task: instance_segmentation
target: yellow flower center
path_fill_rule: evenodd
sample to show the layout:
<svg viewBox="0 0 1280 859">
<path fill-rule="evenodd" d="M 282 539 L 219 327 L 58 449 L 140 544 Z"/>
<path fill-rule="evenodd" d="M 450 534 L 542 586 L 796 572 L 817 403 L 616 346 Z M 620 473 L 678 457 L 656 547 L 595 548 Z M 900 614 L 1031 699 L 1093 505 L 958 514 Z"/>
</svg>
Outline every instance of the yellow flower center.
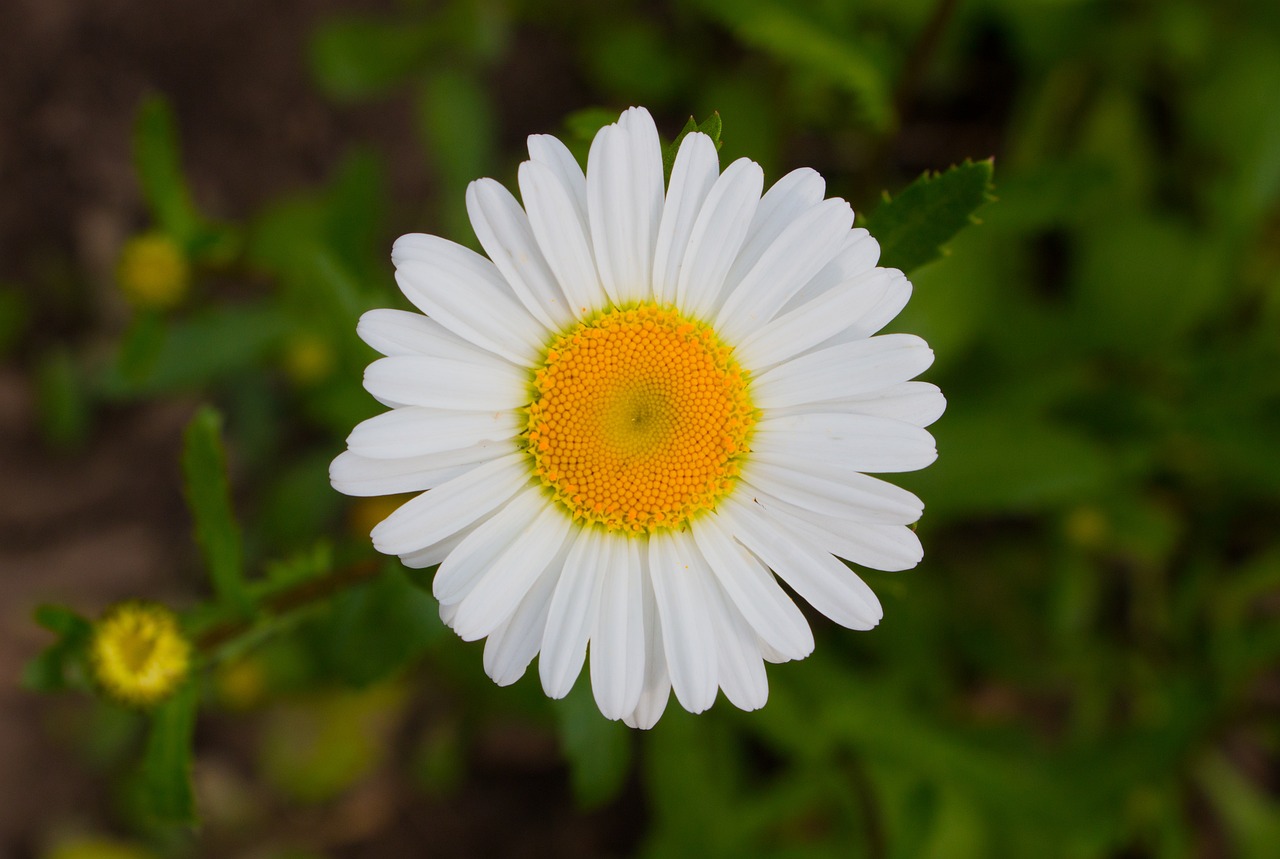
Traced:
<svg viewBox="0 0 1280 859">
<path fill-rule="evenodd" d="M 538 477 L 574 518 L 635 534 L 678 527 L 699 511 L 709 509 L 732 488 L 754 419 L 746 375 L 709 326 L 687 319 L 673 309 L 647 304 L 632 308 L 608 310 L 554 338 L 534 379 L 534 395 L 528 410 L 527 443 Z"/>
<path fill-rule="evenodd" d="M 163 606 L 144 603 L 125 603 L 115 607 L 97 623 L 91 649 L 94 674 L 105 690 L 126 703 L 148 705 L 168 696 L 186 676 L 189 666 L 190 646 L 178 628 L 176 617 Z"/>
</svg>

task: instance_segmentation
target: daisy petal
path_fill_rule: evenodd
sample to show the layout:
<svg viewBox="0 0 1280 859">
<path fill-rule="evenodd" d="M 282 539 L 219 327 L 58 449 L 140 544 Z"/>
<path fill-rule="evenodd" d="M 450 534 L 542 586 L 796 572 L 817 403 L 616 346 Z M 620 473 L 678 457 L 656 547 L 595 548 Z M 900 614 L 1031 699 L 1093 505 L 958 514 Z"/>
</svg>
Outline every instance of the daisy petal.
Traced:
<svg viewBox="0 0 1280 859">
<path fill-rule="evenodd" d="M 763 461 L 789 467 L 799 462 L 806 468 L 817 471 L 836 461 L 841 468 L 874 473 L 914 471 L 926 467 L 936 459 L 937 453 L 932 435 L 926 430 L 900 421 L 860 414 L 838 413 L 833 414 L 812 413 L 761 420 L 756 426 L 752 442 L 753 456 Z"/>
<path fill-rule="evenodd" d="M 898 420 L 921 427 L 927 427 L 937 420 L 945 411 L 947 401 L 935 384 L 916 381 L 908 381 L 870 394 L 819 403 L 808 403 L 776 410 L 770 413 L 779 417 L 816 412 L 844 412 L 870 415 Z"/>
<path fill-rule="evenodd" d="M 563 142 L 551 135 L 530 135 L 527 140 L 528 149 L 531 161 L 546 167 L 568 195 L 579 223 L 585 228 L 587 221 L 587 203 L 586 180 L 582 168 L 573 154 Z"/>
<path fill-rule="evenodd" d="M 716 513 L 708 513 L 693 523 L 690 529 L 698 547 L 722 589 L 759 638 L 788 659 L 801 659 L 813 652 L 814 640 L 808 624 L 802 613 L 768 570 L 733 539 Z"/>
<path fill-rule="evenodd" d="M 347 495 L 363 497 L 424 491 L 451 479 L 476 464 L 488 461 L 515 451 L 514 445 L 510 442 L 483 443 L 460 449 L 394 459 L 374 459 L 349 451 L 342 453 L 330 465 L 330 479 L 335 488 Z"/>
<path fill-rule="evenodd" d="M 888 293 L 900 293 L 909 298 L 911 285 L 897 270 L 873 269 L 845 281 L 781 315 L 744 337 L 734 350 L 741 361 L 758 373 L 820 344 L 854 326 L 882 303 Z"/>
<path fill-rule="evenodd" d="M 527 215 L 511 193 L 492 178 L 472 181 L 467 190 L 466 201 L 469 217 L 480 243 L 524 307 L 548 329 L 557 330 L 573 320 L 573 314 L 535 239 Z"/>
<path fill-rule="evenodd" d="M 777 366 L 758 377 L 753 384 L 753 398 L 757 407 L 768 410 L 805 403 L 839 399 L 874 392 L 913 378 L 931 365 L 934 355 L 925 342 L 913 334 L 889 334 L 830 347 L 798 357 Z"/>
<path fill-rule="evenodd" d="M 837 623 L 852 629 L 869 629 L 874 627 L 883 615 L 880 603 L 872 591 L 855 573 L 829 553 L 814 548 L 783 529 L 757 505 L 750 505 L 731 498 L 724 505 L 734 536 L 771 568 L 816 609 Z"/>
<path fill-rule="evenodd" d="M 424 234 L 409 234 L 397 239 L 391 255 L 396 268 L 396 281 L 406 296 L 421 310 L 464 339 L 522 366 L 528 366 L 543 344 L 544 328 L 512 295 L 511 288 L 490 260 L 455 243 Z"/>
<path fill-rule="evenodd" d="M 374 309 L 362 314 L 357 325 L 357 335 L 372 348 L 386 356 L 421 355 L 467 360 L 477 363 L 493 362 L 503 364 L 508 363 L 503 359 L 466 341 L 433 319 L 414 312 L 392 309 Z"/>
<path fill-rule="evenodd" d="M 698 713 L 708 709 L 714 701 L 717 687 L 717 644 L 707 605 L 707 586 L 711 584 L 696 555 L 697 547 L 666 532 L 655 532 L 650 537 L 650 570 L 671 680 L 677 699 L 689 712 Z"/>
<path fill-rule="evenodd" d="M 531 487 L 519 493 L 474 530 L 440 565 L 432 584 L 432 591 L 437 600 L 446 604 L 458 603 L 471 592 L 485 571 L 495 566 L 504 553 L 526 533 L 530 524 L 546 506 L 537 487 Z"/>
<path fill-rule="evenodd" d="M 760 166 L 744 158 L 731 163 L 711 188 L 693 226 L 677 284 L 675 300 L 680 310 L 689 316 L 700 317 L 708 315 L 717 306 L 729 269 L 741 249 L 758 202 L 763 183 L 763 174 Z"/>
<path fill-rule="evenodd" d="M 375 528 L 371 534 L 375 547 L 383 553 L 398 555 L 413 552 L 435 543 L 492 511 L 512 497 L 528 478 L 527 456 L 522 453 L 514 453 L 484 463 L 408 501 Z"/>
<path fill-rule="evenodd" d="M 798 168 L 780 178 L 761 198 L 750 225 L 742 251 L 730 271 L 729 282 L 737 283 L 754 267 L 764 253 L 791 223 L 803 213 L 822 202 L 825 191 L 825 181 L 820 174 L 810 168 Z"/>
<path fill-rule="evenodd" d="M 484 669 L 498 686 L 508 686 L 521 678 L 540 648 L 551 599 L 567 554 L 568 540 L 561 553 L 539 577 L 509 619 L 491 634 L 486 642 L 483 658 Z"/>
<path fill-rule="evenodd" d="M 718 684 L 733 705 L 745 711 L 752 711 L 764 706 L 768 696 L 768 683 L 757 637 L 737 609 L 729 601 L 717 583 L 711 579 L 706 590 L 711 618 L 716 629 L 717 647 Z"/>
<path fill-rule="evenodd" d="M 836 556 L 872 569 L 887 571 L 899 571 L 909 569 L 917 565 L 923 557 L 923 551 L 917 534 L 908 526 L 869 523 L 835 519 L 787 504 L 765 493 L 758 492 L 753 495 L 754 500 L 789 529 L 811 543 Z"/>
<path fill-rule="evenodd" d="M 806 303 L 842 283 L 874 270 L 880 254 L 879 244 L 865 229 L 856 227 L 845 236 L 840 252 L 793 297 L 783 311 L 789 311 L 798 305 Z"/>
<path fill-rule="evenodd" d="M 700 132 L 690 132 L 683 140 L 673 165 L 670 183 L 658 232 L 653 271 L 653 295 L 655 303 L 664 304 L 675 300 L 678 283 L 695 220 L 709 192 L 719 175 L 717 151 L 710 137 Z"/>
<path fill-rule="evenodd" d="M 753 460 L 743 470 L 741 479 L 748 484 L 804 509 L 838 518 L 887 524 L 909 524 L 918 520 L 923 511 L 922 503 L 911 493 L 885 481 L 849 470 L 834 476 L 831 467 L 806 472 L 798 468 L 788 468 Z"/>
<path fill-rule="evenodd" d="M 421 356 L 397 356 L 379 359 L 365 368 L 364 387 L 375 396 L 408 405 L 468 411 L 509 410 L 517 408 L 527 397 L 527 380 L 516 368 L 509 365 L 504 369 L 454 360 Z"/>
<path fill-rule="evenodd" d="M 763 326 L 811 279 L 841 250 L 842 240 L 852 227 L 854 214 L 848 203 L 836 198 L 819 203 L 791 222 L 761 255 L 759 260 L 743 277 L 726 297 L 718 313 L 715 326 L 718 333 L 735 342 Z"/>
<path fill-rule="evenodd" d="M 648 730 L 654 726 L 664 711 L 670 698 L 671 688 L 656 601 L 646 558 L 642 557 L 641 577 L 646 648 L 644 685 L 635 710 L 622 718 L 624 723 L 633 728 Z"/>
<path fill-rule="evenodd" d="M 512 543 L 481 576 L 470 592 L 462 598 L 452 624 L 455 631 L 463 640 L 472 641 L 488 635 L 509 617 L 543 572 L 557 556 L 571 533 L 571 520 L 562 511 L 543 502 L 541 511 L 531 520 L 525 518 L 525 527 Z"/>
<path fill-rule="evenodd" d="M 645 632 L 641 586 L 641 564 L 637 540 L 622 538 L 613 552 L 617 563 L 602 579 L 599 607 L 590 646 L 590 670 L 594 697 L 601 712 L 607 719 L 616 720 L 634 711 L 639 701 L 645 677 Z"/>
<path fill-rule="evenodd" d="M 512 438 L 523 429 L 519 414 L 511 410 L 482 412 L 439 410 L 421 407 L 404 407 L 380 414 L 357 425 L 346 441 L 352 453 L 372 458 L 397 459 L 466 448 L 485 442 L 493 442 Z"/>
<path fill-rule="evenodd" d="M 439 565 L 473 530 L 488 519 L 482 518 L 463 528 L 457 532 L 421 549 L 400 555 L 400 560 L 403 565 L 412 569 L 424 569 Z M 452 613 L 446 622 L 447 626 L 451 620 Z M 442 606 L 442 620 L 444 606 Z"/>
<path fill-rule="evenodd" d="M 583 528 L 576 535 L 551 601 L 541 647 L 539 672 L 544 691 L 551 698 L 562 698 L 568 694 L 581 671 L 599 602 L 601 585 L 604 577 L 613 572 L 608 566 L 611 560 L 610 542 L 592 528 Z"/>
<path fill-rule="evenodd" d="M 530 160 L 519 167 L 519 184 L 534 236 L 551 270 L 555 275 L 575 317 L 583 318 L 604 305 L 608 297 L 601 287 L 584 215 L 578 212 L 572 191 L 566 187 L 549 166 Z"/>
<path fill-rule="evenodd" d="M 618 124 L 602 129 L 593 140 L 588 159 L 587 182 L 588 219 L 602 287 L 616 305 L 645 299 L 651 295 L 651 269 L 658 226 L 663 204 L 663 178 L 661 148 L 656 127 L 647 110 L 633 108 L 624 114 Z"/>
</svg>

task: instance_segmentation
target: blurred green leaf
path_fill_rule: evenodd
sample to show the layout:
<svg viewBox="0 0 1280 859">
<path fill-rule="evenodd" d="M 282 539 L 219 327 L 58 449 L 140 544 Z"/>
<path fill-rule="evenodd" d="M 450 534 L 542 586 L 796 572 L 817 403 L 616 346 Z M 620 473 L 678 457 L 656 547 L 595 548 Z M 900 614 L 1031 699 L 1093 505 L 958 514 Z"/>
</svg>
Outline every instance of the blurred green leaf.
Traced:
<svg viewBox="0 0 1280 859">
<path fill-rule="evenodd" d="M 134 126 L 134 161 L 144 196 L 157 223 L 179 243 L 187 245 L 194 241 L 200 233 L 202 220 L 192 201 L 182 169 L 178 135 L 172 109 L 162 96 L 150 96 L 139 107 Z"/>
<path fill-rule="evenodd" d="M 158 706 L 153 715 L 142 764 L 143 787 L 149 812 L 158 820 L 165 823 L 193 825 L 197 822 L 194 794 L 191 781 L 193 739 L 199 694 L 194 683 L 186 683 L 170 698 Z"/>
<path fill-rule="evenodd" d="M 92 637 L 92 626 L 90 622 L 70 609 L 60 605 L 40 605 L 34 612 L 36 623 L 57 635 L 58 639 L 24 666 L 22 677 L 22 687 L 35 691 L 52 692 L 64 690 L 76 679 L 68 674 L 86 659 L 86 649 Z"/>
<path fill-rule="evenodd" d="M 925 173 L 898 195 L 891 198 L 886 192 L 883 202 L 869 215 L 862 217 L 860 225 L 868 229 L 881 245 L 881 265 L 896 268 L 908 273 L 943 254 L 945 245 L 962 229 L 975 221 L 974 212 L 991 200 L 993 160 L 967 161 L 942 173 Z"/>
<path fill-rule="evenodd" d="M 67 449 L 79 446 L 88 434 L 90 419 L 90 407 L 85 382 L 71 354 L 62 348 L 55 348 L 44 356 L 38 368 L 36 379 L 40 426 L 45 440 L 54 447 Z"/>
<path fill-rule="evenodd" d="M 235 373 L 256 367 L 286 332 L 286 320 L 274 307 L 250 306 L 215 307 L 169 325 L 164 332 L 163 341 L 144 375 L 135 379 L 124 376 L 119 361 L 107 367 L 96 380 L 96 393 L 109 399 L 132 398 L 190 390 L 228 377 Z"/>
<path fill-rule="evenodd" d="M 631 756 L 630 729 L 621 723 L 605 719 L 599 711 L 586 678 L 582 678 L 565 699 L 556 705 L 562 749 L 569 762 L 574 794 L 580 806 L 590 808 L 601 806 L 613 799 L 622 787 L 630 768 Z"/>
<path fill-rule="evenodd" d="M 425 24 L 403 20 L 352 19 L 323 22 L 313 33 L 309 47 L 310 66 L 322 90 L 335 98 L 353 100 L 380 94 L 404 81 L 423 64 L 436 44 L 435 30 Z"/>
<path fill-rule="evenodd" d="M 465 189 L 472 179 L 491 174 L 495 158 L 494 151 L 498 125 L 489 91 L 473 73 L 455 68 L 440 71 L 431 76 L 422 90 L 419 101 L 419 125 L 429 158 L 443 187 L 440 203 L 445 222 L 452 234 L 460 240 L 470 239 L 472 232 L 465 208 Z"/>
<path fill-rule="evenodd" d="M 852 94 L 865 122 L 874 130 L 886 130 L 894 121 L 889 82 L 882 71 L 854 40 L 809 17 L 794 5 L 770 0 L 702 0 L 701 4 L 727 24 L 743 42 L 767 52 L 793 67 L 813 72 L 840 89 Z"/>
<path fill-rule="evenodd" d="M 218 412 L 207 406 L 197 412 L 185 431 L 182 461 L 187 499 L 194 522 L 196 538 L 202 550 L 217 600 L 222 604 L 247 612 L 252 605 L 245 583 L 240 531 L 233 512 L 221 433 L 222 419 Z"/>
<path fill-rule="evenodd" d="M 344 682 L 356 686 L 366 686 L 387 677 L 421 655 L 428 644 L 443 637 L 445 629 L 439 618 L 439 607 L 428 594 L 411 584 L 397 563 L 388 563 L 382 573 L 370 581 L 344 591 L 333 599 L 327 613 L 312 629 L 328 669 Z"/>
</svg>

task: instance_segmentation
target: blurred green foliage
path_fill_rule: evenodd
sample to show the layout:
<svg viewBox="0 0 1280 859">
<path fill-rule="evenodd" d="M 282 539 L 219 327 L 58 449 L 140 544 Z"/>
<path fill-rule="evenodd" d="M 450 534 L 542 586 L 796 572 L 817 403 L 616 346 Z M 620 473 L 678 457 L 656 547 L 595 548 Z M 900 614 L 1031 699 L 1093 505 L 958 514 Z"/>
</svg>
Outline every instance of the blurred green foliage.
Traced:
<svg viewBox="0 0 1280 859">
<path fill-rule="evenodd" d="M 189 252 L 205 290 L 172 317 L 138 315 L 108 361 L 51 351 L 39 372 L 47 438 L 61 445 L 83 438 L 99 405 L 197 393 L 221 408 L 243 533 L 247 586 L 223 553 L 233 544 L 212 412 L 201 413 L 190 431 L 187 463 L 200 531 L 219 592 L 233 602 L 244 585 L 255 616 L 192 612 L 191 627 L 214 658 L 251 654 L 277 710 L 261 760 L 266 779 L 298 802 L 329 800 L 381 765 L 410 767 L 428 795 L 445 795 L 467 782 L 470 744 L 485 725 L 517 719 L 556 733 L 580 805 L 608 805 L 639 780 L 648 818 L 639 853 L 652 856 L 1103 857 L 1270 856 L 1280 832 L 1280 805 L 1248 761 L 1277 762 L 1280 740 L 1274 692 L 1280 653 L 1280 455 L 1280 110 L 1280 6 L 1266 0 L 1131 2 L 704 0 L 660 5 L 456 1 L 406 4 L 395 14 L 321 21 L 308 54 L 317 87 L 342 104 L 407 93 L 436 194 L 428 201 L 399 198 L 378 150 L 351 151 L 322 187 L 273 201 L 238 224 L 214 224 L 186 188 L 172 113 L 159 98 L 140 108 L 135 142 L 139 176 L 155 224 Z M 746 154 L 774 179 L 793 166 L 816 166 L 884 243 L 886 262 L 909 269 L 916 295 L 893 329 L 924 335 L 939 356 L 930 374 L 951 404 L 936 428 L 940 461 L 901 481 L 925 500 L 925 562 L 911 573 L 866 573 L 887 608 L 879 630 L 853 635 L 815 619 L 818 651 L 806 662 L 770 668 L 770 704 L 749 715 L 723 705 L 695 718 L 672 706 L 654 731 L 638 736 L 600 718 L 582 681 L 565 702 L 546 702 L 534 676 L 495 690 L 480 671 L 480 649 L 446 634 L 426 593 L 430 577 L 373 559 L 366 532 L 386 511 L 330 493 L 323 470 L 349 428 L 378 409 L 359 384 L 372 353 L 354 337 L 355 317 L 372 306 L 402 306 L 387 261 L 394 221 L 473 244 L 462 201 L 466 182 L 485 174 L 511 179 L 525 132 L 560 132 L 581 155 L 594 130 L 632 102 L 649 105 L 670 137 L 687 116 L 723 116 L 723 163 Z M 144 754 L 153 788 L 166 789 L 188 763 L 192 692 L 155 720 Z M 432 695 L 433 722 L 402 761 L 386 762 L 361 725 L 387 739 L 411 695 L 381 685 L 407 672 Z M 567 117 L 563 128 L 518 125 L 530 46 L 546 41 L 568 91 L 546 87 L 539 108 Z M 62 688 L 84 623 L 45 615 L 59 641 L 27 673 L 34 688 Z M 9 291 L 0 294 L 0 347 L 32 311 Z M 988 193 L 994 154 L 998 200 L 961 231 Z M 168 795 L 167 817 L 187 819 L 189 797 Z M 905 189 L 917 174 L 964 162 L 960 169 Z M 213 275 L 247 286 L 219 293 Z"/>
</svg>

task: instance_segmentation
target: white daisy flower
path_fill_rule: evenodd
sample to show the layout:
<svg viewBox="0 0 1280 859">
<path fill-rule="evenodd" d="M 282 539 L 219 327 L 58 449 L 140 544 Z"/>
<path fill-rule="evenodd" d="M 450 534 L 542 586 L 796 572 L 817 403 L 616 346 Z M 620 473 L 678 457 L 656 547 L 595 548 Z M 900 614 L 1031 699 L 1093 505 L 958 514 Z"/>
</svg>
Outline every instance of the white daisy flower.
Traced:
<svg viewBox="0 0 1280 859">
<path fill-rule="evenodd" d="M 385 357 L 368 366 L 364 386 L 391 410 L 358 425 L 330 470 L 335 489 L 359 497 L 420 491 L 372 530 L 373 545 L 415 569 L 439 565 L 433 587 L 444 619 L 465 641 L 485 638 L 484 669 L 501 686 L 518 680 L 538 653 L 542 686 L 553 699 L 568 694 L 590 653 L 591 689 L 604 716 L 646 729 L 658 721 L 671 692 L 692 713 L 710 708 L 719 690 L 742 710 L 759 709 L 768 697 L 764 663 L 801 659 L 815 646 L 809 625 L 780 580 L 825 616 L 850 629 L 871 629 L 883 615 L 877 597 L 841 559 L 879 570 L 910 569 L 923 555 L 912 524 L 924 509 L 915 495 L 867 474 L 922 469 L 937 457 L 929 426 L 946 405 L 935 385 L 913 381 L 934 359 L 924 340 L 908 334 L 873 335 L 906 304 L 912 287 L 900 271 L 876 267 L 879 247 L 812 169 L 795 170 L 764 192 L 761 166 L 742 158 L 720 171 L 714 142 L 701 132 L 685 136 L 665 190 L 660 136 L 648 111 L 632 107 L 592 141 L 586 173 L 556 137 L 533 135 L 518 177 L 524 206 L 491 178 L 472 182 L 466 198 L 471 221 L 488 258 L 433 235 L 405 235 L 392 248 L 397 284 L 423 314 L 377 309 L 360 318 L 358 334 Z"/>
</svg>

